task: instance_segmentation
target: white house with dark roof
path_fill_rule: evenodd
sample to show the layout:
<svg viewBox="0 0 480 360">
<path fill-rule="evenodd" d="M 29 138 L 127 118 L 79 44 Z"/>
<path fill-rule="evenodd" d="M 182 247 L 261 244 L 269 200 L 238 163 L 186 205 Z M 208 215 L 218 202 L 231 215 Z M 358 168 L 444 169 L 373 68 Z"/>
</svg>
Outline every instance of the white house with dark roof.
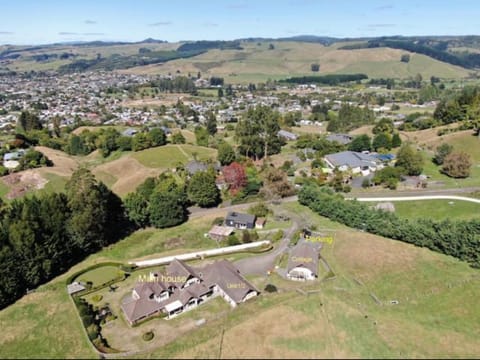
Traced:
<svg viewBox="0 0 480 360">
<path fill-rule="evenodd" d="M 319 252 L 319 248 L 316 244 L 306 241 L 300 241 L 291 251 L 287 266 L 287 277 L 288 279 L 297 281 L 314 280 L 318 277 Z"/>
</svg>

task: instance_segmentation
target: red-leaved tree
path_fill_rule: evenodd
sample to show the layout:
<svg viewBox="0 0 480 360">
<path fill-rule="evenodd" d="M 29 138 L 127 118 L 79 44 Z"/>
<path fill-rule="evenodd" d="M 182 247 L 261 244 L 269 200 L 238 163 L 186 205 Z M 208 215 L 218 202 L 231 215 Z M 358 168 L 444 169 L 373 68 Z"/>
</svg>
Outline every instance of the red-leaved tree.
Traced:
<svg viewBox="0 0 480 360">
<path fill-rule="evenodd" d="M 229 186 L 230 192 L 233 194 L 237 193 L 241 189 L 247 184 L 247 178 L 245 170 L 243 166 L 236 162 L 234 162 L 229 165 L 223 168 L 223 174 L 226 182 Z"/>
</svg>

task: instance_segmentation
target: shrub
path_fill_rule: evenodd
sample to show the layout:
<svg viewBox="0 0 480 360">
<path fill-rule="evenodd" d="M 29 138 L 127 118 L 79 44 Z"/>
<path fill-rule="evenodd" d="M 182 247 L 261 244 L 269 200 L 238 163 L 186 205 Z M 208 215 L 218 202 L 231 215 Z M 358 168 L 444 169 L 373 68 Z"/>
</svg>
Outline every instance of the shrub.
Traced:
<svg viewBox="0 0 480 360">
<path fill-rule="evenodd" d="M 103 296 L 99 294 L 97 294 L 92 297 L 92 301 L 96 303 L 100 302 L 103 298 Z"/>
<path fill-rule="evenodd" d="M 248 214 L 249 213 L 256 216 L 257 217 L 266 217 L 272 211 L 262 202 L 256 204 L 251 206 L 248 210 Z"/>
<path fill-rule="evenodd" d="M 147 332 L 142 335 L 142 339 L 145 341 L 150 341 L 154 338 L 154 334 L 153 331 L 149 331 Z"/>
<path fill-rule="evenodd" d="M 277 292 L 277 287 L 275 285 L 271 284 L 267 284 L 264 290 L 269 293 L 276 292 Z"/>
<path fill-rule="evenodd" d="M 241 243 L 235 234 L 231 234 L 233 235 L 228 236 L 227 242 L 229 246 L 239 245 Z"/>
<path fill-rule="evenodd" d="M 279 230 L 273 235 L 272 240 L 274 242 L 276 242 L 282 239 L 284 235 L 284 231 L 280 229 L 281 230 Z"/>
</svg>

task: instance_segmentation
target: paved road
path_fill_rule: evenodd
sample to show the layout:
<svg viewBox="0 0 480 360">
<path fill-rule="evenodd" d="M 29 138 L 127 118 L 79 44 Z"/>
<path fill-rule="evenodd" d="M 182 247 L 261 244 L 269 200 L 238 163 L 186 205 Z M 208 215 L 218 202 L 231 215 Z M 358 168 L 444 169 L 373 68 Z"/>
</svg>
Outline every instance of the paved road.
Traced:
<svg viewBox="0 0 480 360">
<path fill-rule="evenodd" d="M 429 200 L 435 200 L 439 199 L 448 200 L 456 200 L 472 202 L 480 204 L 480 199 L 476 199 L 467 197 L 450 195 L 419 195 L 417 196 L 402 196 L 380 197 L 366 197 L 356 198 L 357 201 L 364 202 L 368 202 L 391 201 L 408 201 Z M 345 198 L 350 200 L 354 198 L 352 198 Z"/>
</svg>

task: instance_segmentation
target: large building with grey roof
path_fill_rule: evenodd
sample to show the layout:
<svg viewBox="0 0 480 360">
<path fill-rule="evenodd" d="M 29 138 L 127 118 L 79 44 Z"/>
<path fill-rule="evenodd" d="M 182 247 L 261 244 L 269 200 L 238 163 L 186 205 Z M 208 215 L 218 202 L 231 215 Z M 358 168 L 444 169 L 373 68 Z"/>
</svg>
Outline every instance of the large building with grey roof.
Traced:
<svg viewBox="0 0 480 360">
<path fill-rule="evenodd" d="M 196 307 L 207 300 L 216 296 L 221 296 L 233 307 L 259 294 L 258 290 L 240 274 L 239 270 L 231 263 L 226 260 L 217 261 L 202 268 L 195 268 L 191 267 L 181 260 L 174 259 L 166 268 L 165 274 L 152 272 L 147 276 L 139 279 L 131 294 L 123 303 L 121 307 L 128 322 L 133 325 L 152 316 L 159 315 L 171 318 Z"/>
</svg>

